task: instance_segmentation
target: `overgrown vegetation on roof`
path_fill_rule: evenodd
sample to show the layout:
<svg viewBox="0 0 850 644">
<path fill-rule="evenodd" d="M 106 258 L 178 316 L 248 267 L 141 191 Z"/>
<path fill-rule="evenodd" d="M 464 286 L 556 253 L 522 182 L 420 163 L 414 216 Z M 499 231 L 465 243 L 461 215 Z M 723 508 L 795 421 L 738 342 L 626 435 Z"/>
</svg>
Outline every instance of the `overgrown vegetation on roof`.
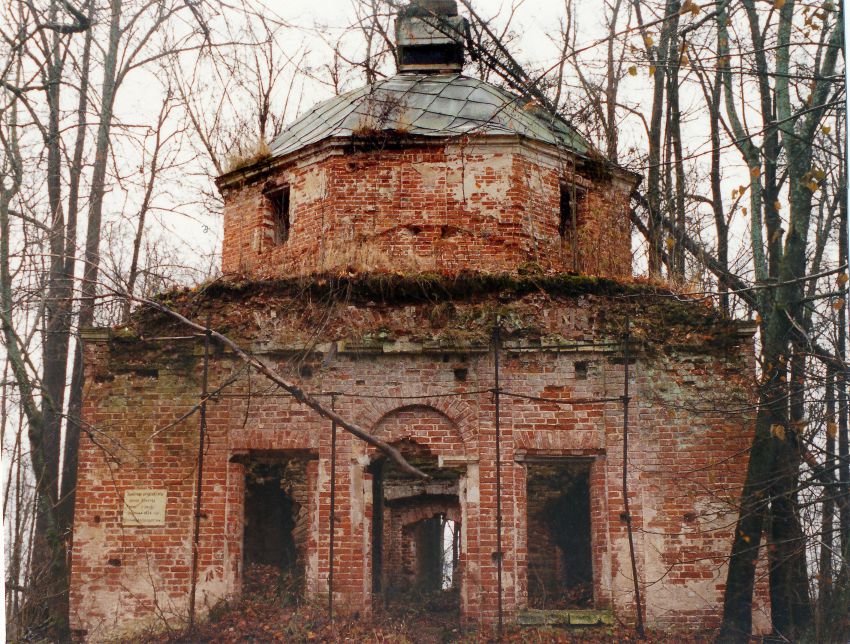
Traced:
<svg viewBox="0 0 850 644">
<path fill-rule="evenodd" d="M 549 275 L 526 270 L 522 274 L 465 272 L 452 275 L 426 273 L 413 275 L 379 273 L 301 277 L 265 281 L 221 279 L 195 287 L 161 294 L 159 302 L 202 324 L 209 317 L 212 327 L 232 337 L 264 341 L 281 347 L 344 339 L 367 347 L 402 339 L 432 346 L 488 346 L 497 315 L 507 337 L 537 342 L 567 329 L 576 339 L 620 339 L 625 331 L 627 318 L 635 341 L 671 349 L 680 348 L 725 349 L 739 344 L 740 323 L 728 319 L 706 302 L 693 300 L 655 284 L 570 274 Z M 125 332 L 137 337 L 181 333 L 180 323 L 163 313 L 143 307 Z M 571 329 L 572 322 L 566 322 L 572 311 L 582 311 L 584 328 Z"/>
<path fill-rule="evenodd" d="M 271 157 L 271 150 L 266 140 L 260 139 L 252 146 L 246 149 L 238 149 L 227 156 L 223 170 L 225 174 L 246 168 L 267 159 Z"/>
<path fill-rule="evenodd" d="M 160 300 L 176 302 L 188 298 L 194 300 L 201 298 L 241 299 L 260 294 L 286 296 L 310 294 L 315 296 L 342 295 L 350 302 L 413 303 L 472 298 L 495 295 L 505 301 L 531 293 L 544 292 L 552 296 L 575 297 L 584 295 L 617 296 L 662 295 L 669 298 L 676 295 L 670 289 L 645 282 L 627 281 L 576 274 L 546 274 L 527 268 L 519 273 L 497 273 L 466 271 L 453 274 L 433 273 L 405 274 L 379 272 L 342 275 L 318 275 L 266 280 L 241 279 L 238 275 L 220 279 L 189 289 L 183 289 L 166 293 L 160 296 Z"/>
</svg>

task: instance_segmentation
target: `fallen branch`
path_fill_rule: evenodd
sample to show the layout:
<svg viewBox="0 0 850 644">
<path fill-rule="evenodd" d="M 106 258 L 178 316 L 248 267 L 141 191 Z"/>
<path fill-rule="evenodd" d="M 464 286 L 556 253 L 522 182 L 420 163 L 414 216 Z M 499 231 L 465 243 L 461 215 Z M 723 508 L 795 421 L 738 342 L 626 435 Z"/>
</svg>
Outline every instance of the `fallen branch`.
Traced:
<svg viewBox="0 0 850 644">
<path fill-rule="evenodd" d="M 357 425 L 346 420 L 334 411 L 327 408 L 315 398 L 284 378 L 272 368 L 256 357 L 246 352 L 235 342 L 223 334 L 210 329 L 211 337 L 230 349 L 249 366 L 254 368 L 283 389 L 299 402 L 309 407 L 321 416 L 336 423 L 340 427 L 366 443 L 375 447 L 396 463 L 403 471 L 423 479 L 429 479 L 429 476 L 409 463 L 395 447 L 373 436 Z M 157 302 L 124 294 L 124 296 L 172 317 L 189 327 L 204 334 L 207 328 L 190 320 L 179 313 Z"/>
<path fill-rule="evenodd" d="M 654 213 L 655 218 L 669 234 L 673 236 L 682 246 L 689 253 L 697 260 L 703 262 L 707 269 L 716 276 L 720 283 L 730 289 L 739 293 L 739 297 L 752 307 L 758 310 L 759 304 L 756 296 L 749 292 L 752 287 L 739 277 L 728 271 L 700 242 L 693 239 L 686 233 L 678 228 L 669 218 L 660 213 Z M 648 236 L 649 229 L 633 208 L 630 212 L 631 220 L 645 237 L 652 243 Z M 650 213 L 651 209 L 645 196 L 635 189 L 632 196 L 638 204 Z"/>
</svg>

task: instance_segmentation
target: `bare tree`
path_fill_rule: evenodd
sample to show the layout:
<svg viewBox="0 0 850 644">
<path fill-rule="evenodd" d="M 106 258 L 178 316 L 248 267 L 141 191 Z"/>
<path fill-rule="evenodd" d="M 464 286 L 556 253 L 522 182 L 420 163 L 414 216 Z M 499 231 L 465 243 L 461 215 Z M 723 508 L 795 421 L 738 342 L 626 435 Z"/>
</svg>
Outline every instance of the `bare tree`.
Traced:
<svg viewBox="0 0 850 644">
<path fill-rule="evenodd" d="M 646 266 L 654 280 L 665 274 L 679 285 L 705 283 L 691 296 L 715 299 L 731 316 L 754 314 L 760 326 L 758 420 L 729 566 L 722 638 L 741 642 L 750 634 L 755 565 L 767 533 L 774 630 L 788 639 L 807 634 L 817 614 L 820 639 L 830 637 L 824 615 L 846 614 L 850 592 L 850 458 L 848 442 L 846 335 L 847 311 L 846 124 L 839 105 L 844 96 L 841 9 L 830 2 L 814 8 L 791 0 L 776 3 L 608 0 L 602 4 L 603 36 L 583 44 L 582 2 L 566 0 L 560 28 L 552 35 L 554 64 L 542 69 L 511 54 L 521 37 L 522 1 L 485 16 L 478 3 L 461 0 L 470 21 L 471 69 L 582 126 L 605 156 L 645 174 L 645 185 L 635 193 L 631 219 L 646 242 Z M 392 18 L 402 3 L 392 0 L 355 1 L 350 30 L 333 38 L 321 28 L 291 25 L 260 4 L 216 5 L 178 0 L 148 4 L 137 0 L 14 0 L 3 7 L 0 122 L 0 319 L 6 359 L 2 391 L 3 437 L 13 465 L 4 488 L 4 516 L 10 511 L 11 580 L 17 589 L 6 604 L 21 628 L 45 623 L 62 633 L 67 575 L 65 552 L 73 512 L 83 351 L 75 336 L 78 327 L 127 318 L 132 306 L 185 270 L 173 253 L 154 247 L 150 223 L 162 212 L 221 211 L 208 177 L 259 154 L 299 109 L 306 84 L 339 93 L 355 80 L 374 82 L 392 71 Z M 130 81 L 154 69 L 158 102 L 144 123 L 127 123 L 121 105 Z M 311 45 L 329 42 L 330 64 L 311 65 Z M 191 206 L 163 205 L 175 185 Z M 811 562 L 817 560 L 821 583 L 816 583 Z M 86 241 L 76 238 L 83 223 Z M 601 60 L 599 71 L 585 64 Z"/>
<path fill-rule="evenodd" d="M 115 133 L 133 129 L 120 122 L 115 112 L 120 90 L 129 79 L 174 52 L 199 48 L 205 41 L 204 30 L 175 29 L 182 13 L 196 16 L 203 7 L 179 1 L 158 3 L 87 0 L 81 7 L 69 1 L 50 0 L 44 3 L 11 2 L 4 6 L 4 56 L 0 68 L 3 162 L 4 168 L 0 198 L 0 280 L 4 347 L 26 425 L 35 491 L 36 510 L 30 570 L 17 569 L 15 583 L 26 581 L 27 589 L 21 601 L 32 608 L 29 627 L 40 625 L 57 637 L 63 637 L 67 627 L 67 546 L 73 514 L 82 376 L 81 344 L 73 341 L 76 328 L 93 324 L 98 290 L 104 211 L 114 182 L 121 188 L 115 157 Z M 81 280 L 76 279 L 79 215 L 85 214 L 86 237 Z M 24 276 L 32 277 L 38 286 L 28 290 L 21 289 Z M 131 262 L 131 275 L 139 275 L 139 254 Z M 145 222 L 139 222 L 136 247 L 140 246 Z M 76 357 L 69 375 L 68 358 L 73 345 Z M 141 195 L 141 214 L 147 211 L 146 195 Z M 15 506 L 16 514 L 27 509 Z M 64 439 L 64 457 L 59 451 Z M 88 145 L 93 132 L 93 149 Z"/>
</svg>

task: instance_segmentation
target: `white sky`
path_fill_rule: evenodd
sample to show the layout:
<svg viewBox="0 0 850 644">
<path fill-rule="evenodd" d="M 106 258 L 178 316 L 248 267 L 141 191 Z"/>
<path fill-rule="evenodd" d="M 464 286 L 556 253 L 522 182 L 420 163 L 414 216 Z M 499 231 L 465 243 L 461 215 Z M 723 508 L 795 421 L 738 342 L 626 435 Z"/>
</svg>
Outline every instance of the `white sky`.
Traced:
<svg viewBox="0 0 850 644">
<path fill-rule="evenodd" d="M 342 39 L 342 49 L 356 59 L 352 37 L 343 40 L 343 34 L 354 22 L 356 0 L 291 0 L 275 2 L 266 0 L 269 11 L 292 26 L 280 41 L 280 50 L 290 55 L 300 50 L 309 50 L 303 72 L 296 72 L 295 91 L 297 99 L 291 101 L 284 120 L 289 122 L 332 94 L 332 88 L 304 72 L 314 71 L 331 60 L 332 46 Z M 212 176 L 195 176 L 173 185 L 170 193 L 161 200 L 163 207 L 152 218 L 149 238 L 178 247 L 180 257 L 197 266 L 199 257 L 218 251 L 221 241 L 221 221 L 193 202 L 194 195 L 186 186 L 214 191 Z M 508 47 L 520 62 L 532 69 L 547 69 L 557 60 L 558 51 L 550 36 L 557 31 L 564 14 L 563 0 L 526 0 L 519 3 L 511 29 L 518 36 Z M 681 74 L 682 132 L 686 155 L 698 155 L 689 168 L 690 191 L 709 197 L 707 179 L 710 144 L 704 120 L 698 112 L 704 109 L 704 98 L 692 70 L 683 67 Z M 588 75 L 600 74 L 604 70 L 606 47 L 602 39 L 606 31 L 600 0 L 574 0 L 578 47 L 599 43 L 582 55 L 582 67 Z M 122 93 L 118 117 L 124 121 L 152 122 L 160 103 L 153 98 L 162 92 L 160 81 L 148 71 L 129 76 Z M 648 115 L 651 100 L 648 65 L 642 61 L 642 44 L 637 33 L 621 38 L 636 49 L 626 52 L 626 66 L 636 65 L 636 76 L 627 75 L 621 82 L 621 101 Z M 621 109 L 620 145 L 621 160 L 635 170 L 644 174 L 646 169 L 633 161 L 644 154 L 646 143 L 644 124 L 639 117 Z M 723 161 L 724 197 L 731 208 L 731 188 L 747 183 L 748 170 L 736 150 L 729 148 Z M 474 5 L 484 18 L 496 16 L 493 25 L 500 29 L 511 6 L 509 1 L 477 0 Z M 741 241 L 747 240 L 749 217 L 739 210 L 732 219 L 732 238 Z M 730 258 L 736 271 L 747 273 L 747 262 L 734 266 L 736 251 L 747 245 L 733 243 Z M 351 89 L 363 83 L 363 78 L 347 78 L 341 89 Z M 707 217 L 702 237 L 709 246 L 713 230 Z M 284 103 L 281 96 L 273 103 L 273 111 L 283 113 Z M 116 199 L 112 203 L 115 213 L 127 208 L 126 204 Z M 644 19 L 649 22 L 655 18 L 643 4 Z M 581 91 L 576 91 L 572 100 L 587 100 Z M 755 93 L 744 91 L 742 95 L 751 101 Z M 474 65 L 468 65 L 466 73 L 475 74 Z M 575 87 L 577 82 L 573 78 L 566 83 Z M 631 3 L 623 1 L 622 12 Z M 701 204 L 704 214 L 708 213 L 707 207 Z"/>
</svg>

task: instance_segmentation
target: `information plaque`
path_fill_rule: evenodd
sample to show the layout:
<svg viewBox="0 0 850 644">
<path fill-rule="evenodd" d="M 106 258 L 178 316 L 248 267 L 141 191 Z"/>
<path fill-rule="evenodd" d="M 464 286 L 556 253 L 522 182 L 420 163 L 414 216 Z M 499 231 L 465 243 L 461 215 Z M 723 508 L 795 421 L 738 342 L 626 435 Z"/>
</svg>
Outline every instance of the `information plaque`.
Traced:
<svg viewBox="0 0 850 644">
<path fill-rule="evenodd" d="M 131 489 L 124 492 L 123 518 L 122 522 L 124 526 L 165 526 L 165 517 L 167 494 L 166 489 Z"/>
</svg>

